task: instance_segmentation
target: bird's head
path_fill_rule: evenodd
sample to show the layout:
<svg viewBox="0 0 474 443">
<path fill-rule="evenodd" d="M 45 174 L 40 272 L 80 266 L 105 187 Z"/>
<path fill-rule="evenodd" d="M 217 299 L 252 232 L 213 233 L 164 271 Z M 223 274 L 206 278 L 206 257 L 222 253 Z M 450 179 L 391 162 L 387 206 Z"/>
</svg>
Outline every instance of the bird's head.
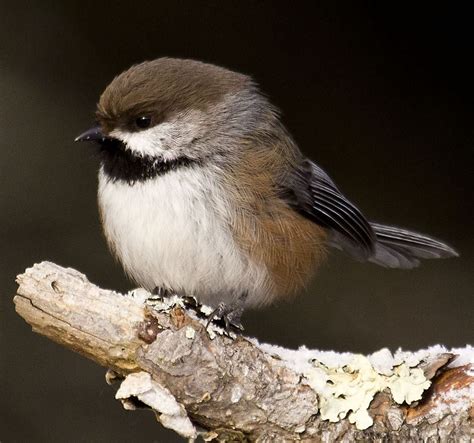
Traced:
<svg viewBox="0 0 474 443">
<path fill-rule="evenodd" d="M 106 155 L 106 161 L 119 161 L 122 166 L 128 162 L 152 164 L 164 164 L 183 161 L 202 161 L 234 151 L 239 143 L 244 144 L 261 130 L 265 131 L 266 119 L 276 117 L 276 112 L 260 93 L 250 77 L 213 65 L 191 60 L 161 58 L 156 60 L 138 64 L 117 76 L 107 87 L 100 97 L 96 113 L 97 126 L 77 137 L 76 141 L 98 141 Z"/>
</svg>

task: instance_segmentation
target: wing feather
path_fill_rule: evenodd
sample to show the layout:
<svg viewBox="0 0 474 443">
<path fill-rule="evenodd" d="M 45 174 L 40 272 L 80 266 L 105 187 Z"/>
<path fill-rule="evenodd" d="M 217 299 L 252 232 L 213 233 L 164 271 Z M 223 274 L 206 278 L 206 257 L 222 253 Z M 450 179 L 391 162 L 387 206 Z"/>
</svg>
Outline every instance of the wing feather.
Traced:
<svg viewBox="0 0 474 443">
<path fill-rule="evenodd" d="M 358 208 L 345 197 L 327 174 L 318 166 L 309 160 L 305 158 L 285 179 L 281 186 L 282 196 L 296 211 L 327 229 L 330 235 L 328 241 L 331 246 L 343 250 L 359 260 L 368 260 L 382 266 L 394 268 L 413 268 L 419 264 L 419 259 L 442 258 L 457 256 L 457 252 L 447 244 L 423 234 L 401 228 L 373 223 L 369 223 Z"/>
<path fill-rule="evenodd" d="M 339 247 L 360 259 L 366 259 L 374 253 L 375 234 L 370 224 L 362 214 L 360 210 L 345 197 L 326 173 L 318 166 L 306 158 L 300 165 L 287 179 L 284 185 L 284 193 L 288 202 L 293 208 L 306 217 L 327 228 L 333 234 L 333 241 L 337 242 Z"/>
</svg>

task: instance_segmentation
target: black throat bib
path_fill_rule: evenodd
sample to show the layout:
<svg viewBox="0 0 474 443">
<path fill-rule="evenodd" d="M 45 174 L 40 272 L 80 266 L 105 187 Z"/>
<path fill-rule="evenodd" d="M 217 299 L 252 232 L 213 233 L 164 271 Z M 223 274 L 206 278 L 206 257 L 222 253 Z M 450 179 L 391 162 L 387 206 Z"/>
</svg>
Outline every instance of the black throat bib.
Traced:
<svg viewBox="0 0 474 443">
<path fill-rule="evenodd" d="M 112 138 L 104 138 L 99 143 L 99 150 L 101 163 L 104 173 L 110 180 L 115 181 L 125 182 L 131 185 L 151 179 L 182 167 L 188 167 L 195 164 L 199 161 L 186 157 L 181 157 L 169 161 L 165 161 L 147 156 L 140 156 L 127 149 L 124 143 L 119 140 Z"/>
</svg>

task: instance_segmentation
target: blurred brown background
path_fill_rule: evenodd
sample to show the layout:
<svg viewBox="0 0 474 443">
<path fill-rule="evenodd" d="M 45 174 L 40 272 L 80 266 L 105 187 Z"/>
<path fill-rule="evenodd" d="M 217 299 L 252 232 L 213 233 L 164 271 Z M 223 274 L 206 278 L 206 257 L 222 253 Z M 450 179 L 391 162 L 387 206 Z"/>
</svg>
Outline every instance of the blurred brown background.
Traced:
<svg viewBox="0 0 474 443">
<path fill-rule="evenodd" d="M 9 2 L 0 0 L 0 196 L 1 285 L 0 312 L 0 441 L 5 442 L 83 442 L 179 441 L 171 432 L 161 430 L 150 413 L 125 413 L 104 381 L 104 369 L 34 334 L 13 311 L 14 276 L 37 261 L 46 260 L 77 268 L 99 285 L 120 290 L 132 287 L 107 251 L 99 226 L 96 207 L 96 160 L 89 146 L 73 144 L 74 137 L 90 126 L 97 97 L 114 75 L 136 62 L 165 55 L 201 59 L 253 75 L 283 112 L 285 122 L 305 153 L 325 167 L 346 194 L 374 220 L 411 227 L 447 240 L 461 252 L 461 259 L 426 262 L 415 271 L 395 271 L 357 263 L 335 253 L 312 286 L 296 301 L 244 316 L 247 334 L 284 346 L 371 352 L 383 347 L 414 349 L 437 343 L 457 347 L 473 341 L 473 283 L 474 245 L 472 231 L 473 70 L 471 64 L 473 45 L 471 17 L 468 10 L 405 7 L 401 5 L 345 7 L 313 2 L 279 5 L 275 2 L 164 1 L 144 2 Z"/>
</svg>

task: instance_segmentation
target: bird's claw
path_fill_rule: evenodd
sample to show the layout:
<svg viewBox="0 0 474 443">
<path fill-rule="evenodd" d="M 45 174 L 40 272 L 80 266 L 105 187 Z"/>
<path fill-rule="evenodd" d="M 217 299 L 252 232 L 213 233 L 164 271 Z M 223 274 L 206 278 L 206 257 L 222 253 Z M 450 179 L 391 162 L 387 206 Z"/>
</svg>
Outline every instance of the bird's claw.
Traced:
<svg viewBox="0 0 474 443">
<path fill-rule="evenodd" d="M 243 325 L 241 323 L 241 317 L 243 310 L 242 308 L 235 308 L 228 306 L 224 303 L 220 303 L 211 313 L 208 317 L 205 328 L 208 329 L 208 328 L 212 322 L 224 328 L 227 334 L 233 333 L 238 335 L 242 333 L 244 329 Z"/>
<path fill-rule="evenodd" d="M 174 294 L 174 292 L 168 288 L 164 287 L 158 287 L 158 286 L 153 289 L 152 294 L 162 299 L 165 299 L 169 297 Z"/>
</svg>

